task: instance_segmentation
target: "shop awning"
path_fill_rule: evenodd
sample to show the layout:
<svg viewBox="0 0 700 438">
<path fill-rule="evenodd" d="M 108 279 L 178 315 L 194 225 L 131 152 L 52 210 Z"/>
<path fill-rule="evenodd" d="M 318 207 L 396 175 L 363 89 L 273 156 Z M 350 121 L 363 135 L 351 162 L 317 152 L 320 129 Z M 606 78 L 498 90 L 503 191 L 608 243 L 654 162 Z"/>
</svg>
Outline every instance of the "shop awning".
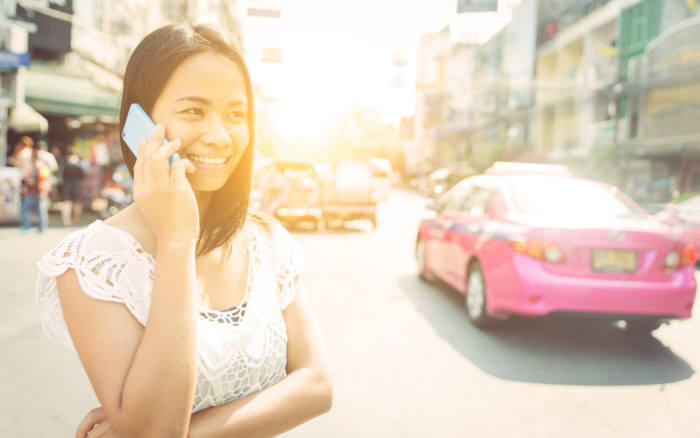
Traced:
<svg viewBox="0 0 700 438">
<path fill-rule="evenodd" d="M 22 103 L 11 110 L 8 122 L 8 126 L 17 133 L 36 132 L 46 133 L 48 130 L 48 121 L 40 114 L 29 105 L 25 103 Z"/>
<path fill-rule="evenodd" d="M 99 87 L 89 79 L 66 75 L 58 69 L 54 71 L 32 70 L 30 65 L 25 74 L 25 101 L 40 113 L 70 116 L 118 116 L 119 110 L 119 96 L 117 92 Z"/>
</svg>

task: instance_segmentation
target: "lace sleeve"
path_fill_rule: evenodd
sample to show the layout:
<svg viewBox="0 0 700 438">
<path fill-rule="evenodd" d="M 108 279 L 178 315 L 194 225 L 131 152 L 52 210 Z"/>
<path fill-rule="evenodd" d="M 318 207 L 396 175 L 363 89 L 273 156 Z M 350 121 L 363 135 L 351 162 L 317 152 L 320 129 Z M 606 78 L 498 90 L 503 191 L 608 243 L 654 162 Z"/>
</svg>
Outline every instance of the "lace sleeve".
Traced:
<svg viewBox="0 0 700 438">
<path fill-rule="evenodd" d="M 277 261 L 276 272 L 278 283 L 277 297 L 281 309 L 284 310 L 294 298 L 295 294 L 295 282 L 300 275 L 303 269 L 305 261 L 304 255 L 300 246 L 285 228 L 280 225 L 276 225 L 272 234 L 271 248 L 276 256 Z"/>
<path fill-rule="evenodd" d="M 67 345 L 72 345 L 65 322 L 60 302 L 55 279 L 69 269 L 74 269 L 83 292 L 92 298 L 124 304 L 132 314 L 144 326 L 148 316 L 153 276 L 153 260 L 129 234 L 98 221 L 86 228 L 71 233 L 37 262 L 38 274 L 36 289 L 37 299 L 41 304 L 41 321 L 47 335 L 52 341 Z"/>
</svg>

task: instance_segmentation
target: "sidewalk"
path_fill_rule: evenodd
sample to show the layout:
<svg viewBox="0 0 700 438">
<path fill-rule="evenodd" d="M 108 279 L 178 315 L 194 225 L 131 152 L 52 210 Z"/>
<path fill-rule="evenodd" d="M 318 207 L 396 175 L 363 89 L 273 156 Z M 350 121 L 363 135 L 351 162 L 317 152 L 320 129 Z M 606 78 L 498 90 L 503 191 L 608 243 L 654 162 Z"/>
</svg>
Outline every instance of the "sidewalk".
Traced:
<svg viewBox="0 0 700 438">
<path fill-rule="evenodd" d="M 2 245 L 0 256 L 0 355 L 0 385 L 3 389 L 3 396 L 0 400 L 0 437 L 71 437 L 83 416 L 98 404 L 76 354 L 70 348 L 51 343 L 44 334 L 40 322 L 40 308 L 35 299 L 36 263 L 40 256 L 57 244 L 64 235 L 80 227 L 61 228 L 59 215 L 51 214 L 50 227 L 41 234 L 36 234 L 34 230 L 23 235 L 19 233 L 19 225 L 0 225 L 0 241 Z M 94 220 L 95 216 L 87 211 L 81 221 L 81 226 Z"/>
</svg>

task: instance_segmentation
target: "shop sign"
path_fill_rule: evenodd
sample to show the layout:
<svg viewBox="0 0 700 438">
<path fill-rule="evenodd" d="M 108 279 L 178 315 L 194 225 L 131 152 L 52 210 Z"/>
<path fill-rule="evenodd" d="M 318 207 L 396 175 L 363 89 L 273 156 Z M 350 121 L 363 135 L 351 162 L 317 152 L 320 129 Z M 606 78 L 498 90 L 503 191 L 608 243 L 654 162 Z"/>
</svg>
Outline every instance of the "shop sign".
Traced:
<svg viewBox="0 0 700 438">
<path fill-rule="evenodd" d="M 69 52 L 71 48 L 71 32 L 72 24 L 70 20 L 73 13 L 73 0 L 24 0 L 18 3 L 17 18 L 36 26 L 38 30 L 29 36 L 28 43 L 30 49 L 39 49 L 57 59 Z"/>
<path fill-rule="evenodd" d="M 23 53 L 19 54 L 11 52 L 4 50 L 0 50 L 0 67 L 11 68 L 16 68 L 20 66 L 28 66 L 30 60 L 29 53 Z"/>
</svg>

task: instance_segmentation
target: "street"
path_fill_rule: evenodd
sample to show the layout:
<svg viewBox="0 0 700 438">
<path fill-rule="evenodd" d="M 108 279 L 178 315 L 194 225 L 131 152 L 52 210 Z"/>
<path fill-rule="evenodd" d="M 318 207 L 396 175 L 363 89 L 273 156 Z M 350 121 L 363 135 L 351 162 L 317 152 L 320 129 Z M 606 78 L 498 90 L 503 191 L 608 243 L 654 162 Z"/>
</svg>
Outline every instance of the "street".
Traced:
<svg viewBox="0 0 700 438">
<path fill-rule="evenodd" d="M 612 325 L 577 321 L 512 318 L 504 327 L 485 333 L 468 324 L 461 295 L 444 286 L 424 283 L 417 278 L 413 250 L 417 225 L 424 211 L 424 199 L 409 192 L 395 190 L 379 209 L 377 230 L 366 228 L 314 232 L 294 231 L 306 254 L 304 279 L 331 356 L 336 400 L 331 412 L 283 435 L 287 438 L 314 437 L 602 437 L 700 437 L 700 378 L 694 370 L 700 369 L 700 325 L 696 300 L 694 318 L 657 329 L 650 338 L 635 337 Z M 0 227 L 2 293 L 0 297 L 0 384 L 4 394 L 0 402 L 0 437 L 70 437 L 81 419 L 97 402 L 77 357 L 71 350 L 47 341 L 39 322 L 39 305 L 34 301 L 35 261 L 70 230 L 52 227 L 43 235 L 20 235 L 15 227 Z"/>
</svg>

